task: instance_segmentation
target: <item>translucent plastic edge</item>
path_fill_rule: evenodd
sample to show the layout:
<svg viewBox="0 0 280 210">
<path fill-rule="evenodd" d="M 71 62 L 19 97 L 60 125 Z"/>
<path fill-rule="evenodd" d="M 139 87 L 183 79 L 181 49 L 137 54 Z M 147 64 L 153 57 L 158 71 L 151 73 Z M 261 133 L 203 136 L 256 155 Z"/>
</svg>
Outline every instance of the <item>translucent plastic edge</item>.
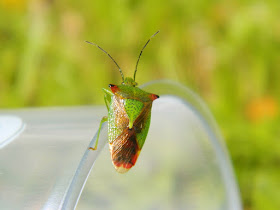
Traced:
<svg viewBox="0 0 280 210">
<path fill-rule="evenodd" d="M 4 148 L 6 146 L 18 138 L 23 131 L 25 130 L 26 126 L 22 119 L 20 117 L 12 115 L 1 115 L 0 117 L 10 118 L 14 118 L 15 121 L 16 119 L 19 123 L 21 125 L 17 127 L 17 128 L 13 134 L 6 139 L 0 142 L 0 149 Z"/>
<path fill-rule="evenodd" d="M 90 143 L 86 149 L 84 154 L 68 187 L 66 193 L 65 193 L 59 209 L 67 210 L 68 209 L 75 209 L 77 205 L 82 192 L 88 178 L 96 160 L 107 142 L 107 122 L 104 122 L 101 126 L 101 127 L 97 148 L 98 149 L 94 151 L 88 148 L 93 147 L 94 147 L 97 139 L 98 131 L 98 129 Z"/>
</svg>

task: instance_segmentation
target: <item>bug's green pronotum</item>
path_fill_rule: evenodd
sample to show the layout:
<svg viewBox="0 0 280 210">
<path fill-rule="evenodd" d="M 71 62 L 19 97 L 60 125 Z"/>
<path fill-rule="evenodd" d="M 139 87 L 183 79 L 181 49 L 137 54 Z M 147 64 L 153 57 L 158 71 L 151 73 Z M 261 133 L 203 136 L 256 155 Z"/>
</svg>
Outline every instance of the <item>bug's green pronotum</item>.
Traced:
<svg viewBox="0 0 280 210">
<path fill-rule="evenodd" d="M 137 60 L 133 78 L 129 77 L 125 78 L 120 67 L 119 66 L 109 53 L 108 53 L 99 46 L 93 43 L 87 41 L 87 42 L 96 46 L 101 50 L 108 55 L 118 68 L 122 78 L 122 83 L 118 85 L 109 84 L 111 91 L 103 88 L 105 94 L 104 97 L 105 103 L 108 110 L 108 117 L 103 117 L 101 121 L 95 146 L 88 149 L 96 150 L 97 148 L 99 133 L 103 122 L 108 121 L 108 130 L 109 146 L 112 162 L 114 166 L 119 173 L 126 173 L 131 167 L 135 165 L 137 159 L 144 144 L 150 126 L 152 102 L 159 97 L 158 95 L 146 92 L 137 87 L 137 84 L 135 80 L 138 64 L 143 51 L 150 41 L 159 31 L 156 31 L 146 43 L 142 49 Z"/>
</svg>

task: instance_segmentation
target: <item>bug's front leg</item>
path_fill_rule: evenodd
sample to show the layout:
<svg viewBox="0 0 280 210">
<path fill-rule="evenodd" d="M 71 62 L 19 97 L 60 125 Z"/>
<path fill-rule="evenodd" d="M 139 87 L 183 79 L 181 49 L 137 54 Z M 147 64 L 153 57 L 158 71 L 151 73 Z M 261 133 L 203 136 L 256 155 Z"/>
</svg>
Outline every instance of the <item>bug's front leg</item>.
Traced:
<svg viewBox="0 0 280 210">
<path fill-rule="evenodd" d="M 104 95 L 104 99 L 108 112 L 109 110 L 109 106 L 111 102 L 111 98 L 113 95 L 113 93 L 108 90 L 104 88 L 102 89 L 105 94 Z"/>
<path fill-rule="evenodd" d="M 99 127 L 97 137 L 96 142 L 94 147 L 89 147 L 89 149 L 94 150 L 98 149 L 97 148 L 99 137 L 99 136 L 101 129 L 103 123 L 107 121 L 108 121 L 108 117 L 106 116 L 104 116 L 101 121 Z"/>
</svg>

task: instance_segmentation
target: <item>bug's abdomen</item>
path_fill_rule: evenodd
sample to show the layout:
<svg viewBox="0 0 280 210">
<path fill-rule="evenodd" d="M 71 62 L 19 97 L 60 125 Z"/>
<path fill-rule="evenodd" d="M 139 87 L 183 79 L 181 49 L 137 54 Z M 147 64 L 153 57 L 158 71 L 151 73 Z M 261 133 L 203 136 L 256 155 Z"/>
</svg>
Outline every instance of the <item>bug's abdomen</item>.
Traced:
<svg viewBox="0 0 280 210">
<path fill-rule="evenodd" d="M 134 166 L 141 150 L 140 149 L 137 142 L 136 135 L 134 128 L 131 129 L 127 128 L 122 132 L 122 134 L 117 137 L 113 142 L 109 144 L 110 146 L 111 157 L 113 164 L 118 172 L 123 173 L 124 173 L 129 170 L 132 166 Z"/>
</svg>

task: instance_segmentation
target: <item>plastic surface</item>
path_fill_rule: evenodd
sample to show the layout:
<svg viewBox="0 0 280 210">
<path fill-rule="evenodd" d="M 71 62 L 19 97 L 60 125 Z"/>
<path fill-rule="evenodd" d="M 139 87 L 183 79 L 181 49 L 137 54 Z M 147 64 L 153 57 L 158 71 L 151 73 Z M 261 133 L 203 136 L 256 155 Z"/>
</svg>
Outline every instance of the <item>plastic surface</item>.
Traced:
<svg viewBox="0 0 280 210">
<path fill-rule="evenodd" d="M 15 116 L 7 115 L 3 115 L 1 116 L 0 117 L 0 149 L 2 148 L 11 142 L 24 130 L 25 126 L 21 119 L 21 118 Z"/>
<path fill-rule="evenodd" d="M 35 109 L 13 110 L 4 110 L 0 111 L 0 116 L 12 115 L 20 117 L 26 126 L 24 131 L 14 140 L 5 146 L 0 151 L 0 209 L 60 209 L 69 185 L 84 153 L 98 126 L 102 115 L 106 113 L 104 108 L 77 107 L 79 108 L 53 108 Z"/>
<path fill-rule="evenodd" d="M 106 108 L 92 108 L 86 107 L 59 109 L 36 109 L 1 112 L 20 116 L 26 124 L 26 128 L 16 141 L 12 142 L 0 150 L 0 209 L 73 209 L 77 204 L 77 209 L 210 209 L 228 209 L 237 210 L 242 208 L 235 179 L 227 153 L 217 127 L 208 110 L 198 97 L 185 87 L 168 81 L 161 81 L 144 86 L 146 90 L 161 95 L 160 99 L 155 101 L 153 105 L 151 127 L 143 149 L 135 166 L 125 174 L 118 174 L 111 163 L 108 145 L 102 151 L 103 145 L 107 142 L 106 125 L 102 131 L 97 152 L 87 149 L 94 134 L 97 130 L 102 116 L 106 115 Z"/>
</svg>

